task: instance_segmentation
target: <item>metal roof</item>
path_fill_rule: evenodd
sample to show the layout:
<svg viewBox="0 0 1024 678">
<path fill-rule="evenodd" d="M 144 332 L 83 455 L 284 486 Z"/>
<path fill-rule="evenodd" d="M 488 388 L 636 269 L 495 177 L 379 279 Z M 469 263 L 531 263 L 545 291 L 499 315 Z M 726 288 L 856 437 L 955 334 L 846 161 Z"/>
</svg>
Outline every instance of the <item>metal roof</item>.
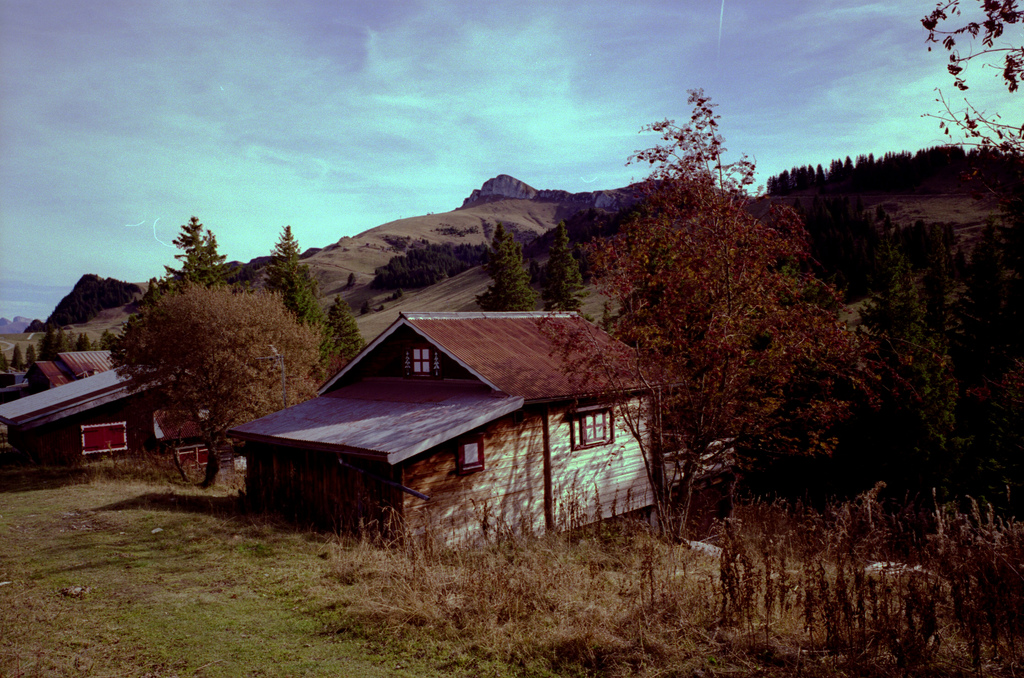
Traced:
<svg viewBox="0 0 1024 678">
<path fill-rule="evenodd" d="M 63 364 L 55 361 L 36 361 L 28 372 L 39 371 L 50 385 L 50 388 L 66 385 L 76 380 Z"/>
<path fill-rule="evenodd" d="M 337 452 L 378 459 L 394 464 L 521 408 L 523 398 L 495 392 L 485 385 L 473 382 L 433 381 L 412 382 L 399 379 L 368 379 L 229 430 L 229 435 L 241 439 Z"/>
<path fill-rule="evenodd" d="M 58 354 L 58 358 L 64 363 L 77 379 L 113 369 L 110 350 L 102 351 L 86 351 L 64 352 Z"/>
<path fill-rule="evenodd" d="M 176 422 L 174 417 L 168 412 L 164 410 L 154 411 L 154 435 L 159 441 L 180 440 L 202 437 L 202 432 L 195 421 L 187 420 Z"/>
<path fill-rule="evenodd" d="M 124 397 L 129 394 L 126 382 L 120 378 L 113 369 L 102 373 L 76 381 L 4 404 L 0 406 L 0 421 L 10 426 L 29 428 L 60 419 Z"/>
<path fill-rule="evenodd" d="M 608 388 L 593 376 L 585 380 L 571 377 L 564 368 L 565 364 L 551 335 L 578 328 L 580 323 L 586 323 L 586 329 L 597 345 L 611 345 L 616 341 L 575 313 L 555 312 L 510 312 L 506 313 L 405 313 L 340 372 L 323 386 L 320 393 L 326 393 L 335 382 L 401 326 L 410 327 L 492 388 L 530 401 L 566 398 L 598 393 Z"/>
</svg>

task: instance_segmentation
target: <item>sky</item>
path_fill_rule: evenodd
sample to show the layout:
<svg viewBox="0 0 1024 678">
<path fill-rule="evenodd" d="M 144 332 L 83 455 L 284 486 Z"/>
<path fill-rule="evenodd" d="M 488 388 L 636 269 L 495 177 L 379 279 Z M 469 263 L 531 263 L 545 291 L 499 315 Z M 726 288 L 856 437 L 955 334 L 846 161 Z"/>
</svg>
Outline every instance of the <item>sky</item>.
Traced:
<svg viewBox="0 0 1024 678">
<path fill-rule="evenodd" d="M 935 1 L 779 0 L 590 0 L 586 2 L 426 0 L 231 0 L 183 3 L 178 0 L 0 0 L 0 316 L 45 318 L 85 272 L 138 283 L 163 273 L 177 251 L 170 243 L 193 214 L 216 235 L 221 253 L 241 262 L 270 253 L 284 225 L 290 225 L 302 248 L 321 247 L 395 219 L 452 210 L 489 178 L 507 173 L 536 188 L 587 191 L 621 187 L 646 175 L 643 167 L 626 163 L 630 154 L 657 142 L 640 128 L 659 119 L 686 119 L 688 90 L 701 87 L 716 104 L 729 155 L 747 154 L 757 162 L 759 183 L 784 169 L 862 154 L 925 148 L 945 142 L 937 123 L 937 88 L 954 93 L 942 51 L 928 52 L 921 20 Z M 1021 105 L 998 87 L 996 76 L 979 71 L 972 82 L 972 102 L 1003 111 Z"/>
</svg>

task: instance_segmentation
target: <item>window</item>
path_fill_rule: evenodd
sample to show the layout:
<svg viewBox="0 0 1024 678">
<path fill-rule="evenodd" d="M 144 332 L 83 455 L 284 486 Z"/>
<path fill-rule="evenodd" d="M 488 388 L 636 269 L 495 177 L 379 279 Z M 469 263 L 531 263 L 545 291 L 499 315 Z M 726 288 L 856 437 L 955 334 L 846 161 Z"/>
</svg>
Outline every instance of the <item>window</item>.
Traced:
<svg viewBox="0 0 1024 678">
<path fill-rule="evenodd" d="M 483 436 L 477 436 L 472 438 L 466 439 L 459 443 L 457 455 L 457 473 L 462 474 L 466 474 L 484 470 L 484 453 Z"/>
<path fill-rule="evenodd" d="M 82 439 L 82 448 L 83 454 L 88 454 L 112 451 L 127 451 L 126 422 L 122 422 L 86 425 L 81 425 Z"/>
<path fill-rule="evenodd" d="M 580 412 L 574 426 L 576 448 L 580 448 L 606 444 L 613 441 L 613 421 L 611 409 L 595 409 L 590 411 Z"/>
<path fill-rule="evenodd" d="M 405 373 L 407 377 L 440 377 L 440 353 L 431 347 L 427 346 L 417 346 L 406 350 Z"/>
</svg>

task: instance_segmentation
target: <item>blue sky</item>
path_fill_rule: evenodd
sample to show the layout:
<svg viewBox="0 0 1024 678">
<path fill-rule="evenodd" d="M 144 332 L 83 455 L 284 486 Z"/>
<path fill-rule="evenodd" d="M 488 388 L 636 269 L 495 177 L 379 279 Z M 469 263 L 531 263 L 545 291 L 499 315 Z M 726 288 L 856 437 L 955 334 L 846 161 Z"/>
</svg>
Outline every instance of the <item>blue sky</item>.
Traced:
<svg viewBox="0 0 1024 678">
<path fill-rule="evenodd" d="M 323 246 L 393 219 L 450 210 L 491 176 L 508 173 L 539 189 L 590 190 L 619 187 L 643 176 L 642 167 L 625 165 L 631 152 L 655 143 L 638 129 L 655 119 L 687 117 L 687 89 L 701 87 L 717 102 L 728 149 L 757 159 L 760 180 L 797 164 L 827 163 L 832 157 L 922 148 L 943 142 L 936 120 L 936 87 L 953 92 L 941 52 L 928 53 L 919 20 L 935 6 L 932 1 L 756 0 L 535 2 L 254 0 L 192 3 L 164 1 L 1 0 L 0 5 L 0 316 L 45 317 L 84 272 L 138 282 L 160 274 L 176 252 L 169 243 L 192 214 L 216 233 L 222 254 L 243 261 L 269 253 L 285 224 L 291 225 L 302 247 Z M 993 76 L 976 76 L 972 99 L 1003 111 L 1012 106 Z"/>
</svg>

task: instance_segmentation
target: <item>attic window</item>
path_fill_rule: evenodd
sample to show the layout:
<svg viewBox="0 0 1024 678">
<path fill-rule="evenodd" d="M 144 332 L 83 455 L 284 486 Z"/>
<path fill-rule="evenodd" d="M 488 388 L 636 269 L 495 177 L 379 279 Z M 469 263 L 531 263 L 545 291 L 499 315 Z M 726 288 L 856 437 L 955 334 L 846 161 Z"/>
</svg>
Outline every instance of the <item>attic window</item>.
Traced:
<svg viewBox="0 0 1024 678">
<path fill-rule="evenodd" d="M 82 454 L 89 454 L 105 452 L 122 451 L 127 450 L 126 429 L 126 421 L 112 423 L 85 425 L 81 425 L 82 441 Z"/>
<path fill-rule="evenodd" d="M 405 373 L 407 377 L 440 377 L 440 353 L 432 347 L 428 346 L 414 346 L 406 350 Z"/>
<path fill-rule="evenodd" d="M 600 409 L 580 413 L 574 423 L 575 443 L 575 448 L 582 448 L 606 444 L 613 441 L 613 417 L 610 409 Z"/>
<path fill-rule="evenodd" d="M 467 474 L 483 470 L 484 468 L 484 453 L 483 436 L 479 435 L 474 437 L 465 439 L 460 442 L 458 448 L 456 470 L 458 474 Z"/>
</svg>

